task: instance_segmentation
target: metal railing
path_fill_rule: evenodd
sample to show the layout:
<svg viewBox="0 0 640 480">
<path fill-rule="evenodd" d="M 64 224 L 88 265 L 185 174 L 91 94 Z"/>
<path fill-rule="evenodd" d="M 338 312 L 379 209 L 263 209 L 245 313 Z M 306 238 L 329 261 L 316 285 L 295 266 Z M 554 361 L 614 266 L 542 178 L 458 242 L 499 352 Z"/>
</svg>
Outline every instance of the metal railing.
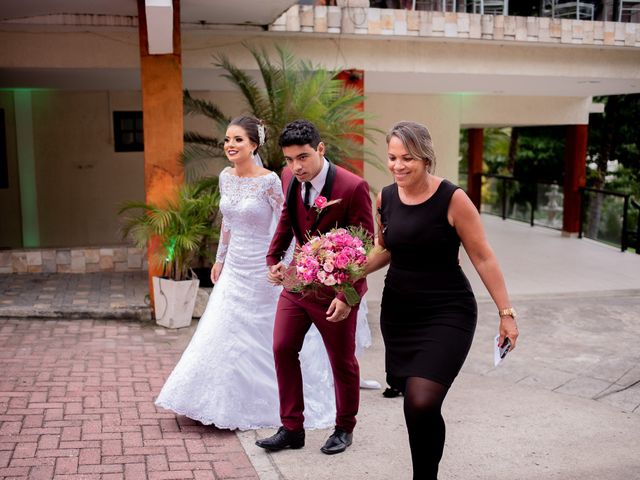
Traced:
<svg viewBox="0 0 640 480">
<path fill-rule="evenodd" d="M 635 232 L 629 228 L 627 231 L 627 238 L 629 242 L 629 246 L 635 249 L 635 254 L 640 254 L 640 204 L 634 200 L 632 198 L 630 203 L 632 208 L 630 217 L 635 216 L 636 225 Z M 633 222 L 629 222 L 629 226 L 633 224 Z"/>
<path fill-rule="evenodd" d="M 372 0 L 347 0 L 343 2 L 336 0 L 298 0 L 298 4 L 305 5 L 349 6 L 358 7 L 368 6 L 374 8 L 401 9 L 451 12 L 461 12 L 498 15 L 508 15 L 557 18 L 568 18 L 581 20 L 612 21 L 627 21 L 636 23 L 640 21 L 640 10 L 637 5 L 631 2 L 596 0 L 564 1 L 556 0 L 542 0 L 537 4 L 533 3 L 520 6 L 518 2 L 512 2 L 512 9 L 510 10 L 509 0 Z"/>
<path fill-rule="evenodd" d="M 556 182 L 535 182 L 504 175 L 482 174 L 480 212 L 522 222 L 528 223 L 532 226 L 541 226 L 562 231 L 563 223 L 563 188 Z M 579 238 L 585 237 L 608 244 L 619 246 L 622 252 L 632 247 L 640 255 L 640 204 L 632 199 L 630 194 L 615 191 L 587 188 L 580 188 L 580 223 Z M 459 179 L 461 184 L 465 184 L 466 173 L 460 173 Z"/>
<path fill-rule="evenodd" d="M 579 238 L 585 237 L 605 243 L 620 246 L 621 251 L 625 251 L 629 248 L 633 248 L 637 254 L 640 254 L 640 205 L 631 198 L 631 194 L 602 189 L 586 188 L 581 188 L 580 215 L 580 225 Z"/>
<path fill-rule="evenodd" d="M 510 219 L 528 223 L 532 226 L 536 225 L 561 230 L 563 219 L 562 191 L 560 186 L 554 182 L 533 182 L 509 176 L 489 174 L 482 174 L 481 212 L 499 216 L 504 219 Z"/>
</svg>

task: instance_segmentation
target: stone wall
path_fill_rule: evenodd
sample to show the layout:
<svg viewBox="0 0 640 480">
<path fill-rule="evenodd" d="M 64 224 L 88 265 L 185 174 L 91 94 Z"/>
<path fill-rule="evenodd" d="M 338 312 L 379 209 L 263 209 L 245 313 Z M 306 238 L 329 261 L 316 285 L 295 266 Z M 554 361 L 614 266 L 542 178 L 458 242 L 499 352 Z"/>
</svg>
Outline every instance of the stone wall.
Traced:
<svg viewBox="0 0 640 480">
<path fill-rule="evenodd" d="M 399 10 L 356 7 L 310 6 L 294 5 L 271 25 L 268 30 L 283 32 L 306 32 L 334 34 L 370 35 L 477 40 L 491 40 L 503 42 L 518 42 L 548 44 L 599 45 L 633 47 L 640 47 L 640 24 L 566 19 L 554 19 L 547 17 L 525 17 L 494 15 L 484 15 L 454 12 Z"/>
<path fill-rule="evenodd" d="M 79 273 L 139 271 L 148 269 L 146 254 L 143 249 L 124 246 L 116 246 L 114 247 L 100 247 L 45 249 L 12 250 L 0 251 L 0 274 L 15 273 Z"/>
</svg>

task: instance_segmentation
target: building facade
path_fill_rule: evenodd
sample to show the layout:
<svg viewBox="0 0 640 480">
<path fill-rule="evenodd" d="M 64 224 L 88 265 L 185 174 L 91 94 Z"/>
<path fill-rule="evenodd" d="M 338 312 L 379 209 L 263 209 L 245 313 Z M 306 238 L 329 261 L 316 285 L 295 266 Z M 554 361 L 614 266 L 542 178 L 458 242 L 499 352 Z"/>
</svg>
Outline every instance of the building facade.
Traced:
<svg viewBox="0 0 640 480">
<path fill-rule="evenodd" d="M 224 54 L 240 67 L 255 75 L 258 69 L 244 44 L 275 50 L 275 45 L 287 45 L 296 55 L 335 70 L 356 69 L 364 72 L 365 109 L 375 117 L 370 125 L 385 130 L 400 119 L 424 122 L 432 131 L 438 160 L 436 173 L 457 182 L 460 129 L 503 126 L 565 125 L 574 130 L 577 163 L 585 158 L 580 142 L 592 113 L 598 111 L 592 96 L 640 92 L 640 24 L 635 23 L 355 7 L 302 6 L 290 1 L 266 2 L 250 1 L 225 2 L 167 1 L 159 14 L 153 10 L 155 3 L 129 0 L 86 2 L 73 0 L 57 1 L 54 9 L 44 0 L 25 7 L 10 1 L 0 6 L 0 109 L 4 138 L 4 186 L 0 186 L 0 245 L 1 249 L 93 247 L 111 248 L 122 244 L 116 210 L 124 201 L 149 199 L 154 187 L 161 196 L 169 184 L 182 182 L 179 163 L 172 149 L 180 149 L 179 139 L 167 147 L 161 137 L 181 138 L 182 131 L 210 128 L 199 119 L 177 115 L 176 93 L 185 87 L 195 96 L 210 99 L 231 116 L 244 112 L 240 97 L 213 65 L 213 55 Z M 377 189 L 391 181 L 390 175 L 367 164 L 364 177 Z M 379 135 L 375 144 L 367 145 L 384 163 L 385 151 L 384 135 Z M 145 153 L 134 146 L 143 129 L 139 113 L 145 111 Z M 152 42 L 168 44 L 171 51 L 154 55 Z M 172 96 L 172 108 L 162 100 Z M 171 180 L 159 176 L 162 169 Z M 150 138 L 147 128 L 156 128 Z"/>
</svg>

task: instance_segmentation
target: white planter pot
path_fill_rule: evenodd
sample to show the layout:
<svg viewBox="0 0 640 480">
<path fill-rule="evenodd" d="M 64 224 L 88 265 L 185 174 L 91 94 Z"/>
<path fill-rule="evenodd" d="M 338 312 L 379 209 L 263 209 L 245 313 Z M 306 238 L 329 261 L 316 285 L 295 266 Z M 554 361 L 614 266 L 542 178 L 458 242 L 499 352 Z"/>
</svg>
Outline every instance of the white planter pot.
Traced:
<svg viewBox="0 0 640 480">
<path fill-rule="evenodd" d="M 197 295 L 199 283 L 198 279 L 178 281 L 157 277 L 152 278 L 154 293 L 155 313 L 156 323 L 167 328 L 182 328 L 190 325 Z"/>
</svg>

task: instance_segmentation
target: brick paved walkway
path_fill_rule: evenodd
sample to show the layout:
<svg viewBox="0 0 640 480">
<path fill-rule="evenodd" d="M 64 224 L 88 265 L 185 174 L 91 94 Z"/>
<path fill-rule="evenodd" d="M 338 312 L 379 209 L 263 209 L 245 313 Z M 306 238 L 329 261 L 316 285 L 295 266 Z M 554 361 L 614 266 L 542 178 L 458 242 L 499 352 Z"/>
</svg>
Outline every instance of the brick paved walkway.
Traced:
<svg viewBox="0 0 640 480">
<path fill-rule="evenodd" d="M 137 322 L 107 322 L 99 320 L 0 320 L 0 479 L 106 479 L 256 479 L 257 475 L 234 433 L 200 425 L 188 419 L 155 407 L 153 400 L 184 347 L 189 335 Z"/>
</svg>

